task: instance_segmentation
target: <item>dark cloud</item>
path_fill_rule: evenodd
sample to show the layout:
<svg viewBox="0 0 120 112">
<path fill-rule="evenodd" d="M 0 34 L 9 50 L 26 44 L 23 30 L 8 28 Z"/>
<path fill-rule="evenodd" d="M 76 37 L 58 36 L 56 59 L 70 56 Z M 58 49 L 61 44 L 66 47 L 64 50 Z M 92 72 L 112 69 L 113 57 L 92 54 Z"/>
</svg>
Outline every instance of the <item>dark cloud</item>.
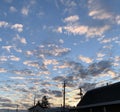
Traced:
<svg viewBox="0 0 120 112">
<path fill-rule="evenodd" d="M 19 70 L 13 70 L 12 72 L 19 75 L 33 75 L 33 71 L 32 71 L 29 69 L 23 69 Z"/>
<path fill-rule="evenodd" d="M 1 97 L 0 95 L 0 102 L 7 102 L 11 103 L 11 100 L 7 98 Z"/>
<path fill-rule="evenodd" d="M 45 94 L 51 93 L 50 92 L 50 90 L 46 89 L 45 90 L 44 88 L 39 91 Z"/>
<path fill-rule="evenodd" d="M 17 106 L 17 104 L 7 103 L 0 103 L 1 106 L 4 107 L 9 107 L 16 108 Z"/>
<path fill-rule="evenodd" d="M 57 57 L 62 56 L 70 52 L 70 49 L 69 48 L 65 48 L 57 45 L 55 44 L 46 44 L 48 45 L 39 46 L 35 51 L 34 49 L 34 53 L 38 58 L 40 55 L 49 56 L 59 56 Z"/>
<path fill-rule="evenodd" d="M 110 70 L 112 70 L 112 65 L 111 61 L 105 60 L 102 61 L 90 64 L 86 67 L 87 66 L 84 66 L 80 63 L 72 61 L 73 62 L 69 61 L 71 62 L 64 62 L 67 63 L 68 69 L 68 75 L 64 76 L 57 76 L 52 79 L 59 82 L 63 82 L 65 80 L 68 87 L 74 87 L 79 86 L 79 85 L 81 79 L 82 80 L 83 78 L 83 84 L 81 85 L 80 86 L 82 86 L 82 89 L 83 87 L 85 91 L 89 89 L 94 88 L 96 85 L 97 84 L 87 83 L 86 82 L 90 81 L 93 77 L 100 76 L 101 73 L 106 73 Z"/>
<path fill-rule="evenodd" d="M 57 90 L 53 90 L 45 89 L 44 88 L 39 91 L 45 94 L 51 94 L 55 96 L 56 97 L 62 97 L 62 92 Z"/>
<path fill-rule="evenodd" d="M 62 76 L 57 76 L 53 78 L 53 80 L 57 81 L 61 81 L 59 82 L 63 81 L 62 82 L 66 79 Z"/>
<path fill-rule="evenodd" d="M 106 72 L 111 69 L 112 65 L 113 64 L 109 61 L 101 61 L 97 63 L 91 63 L 93 64 L 89 65 L 88 69 L 88 73 L 87 71 L 88 75 L 89 75 L 89 74 L 93 76 L 95 76 L 101 73 Z"/>
<path fill-rule="evenodd" d="M 79 87 L 83 89 L 85 91 L 87 91 L 96 87 L 96 83 L 84 83 L 79 86 Z"/>
<path fill-rule="evenodd" d="M 46 86 L 50 86 L 52 85 L 48 82 L 42 82 L 41 85 Z"/>
<path fill-rule="evenodd" d="M 52 90 L 51 93 L 54 94 L 55 97 L 62 97 L 62 92 L 57 90 Z"/>
<path fill-rule="evenodd" d="M 24 88 L 16 88 L 18 89 L 14 89 L 20 92 L 29 93 L 29 90 L 28 90 Z"/>
</svg>

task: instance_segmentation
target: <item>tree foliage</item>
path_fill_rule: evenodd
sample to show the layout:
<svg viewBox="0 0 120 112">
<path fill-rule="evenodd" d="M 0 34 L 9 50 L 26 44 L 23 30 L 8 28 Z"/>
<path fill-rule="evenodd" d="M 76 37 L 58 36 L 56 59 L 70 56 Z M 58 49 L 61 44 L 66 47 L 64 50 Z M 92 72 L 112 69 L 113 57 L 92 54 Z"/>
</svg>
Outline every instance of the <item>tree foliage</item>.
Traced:
<svg viewBox="0 0 120 112">
<path fill-rule="evenodd" d="M 43 96 L 42 99 L 41 105 L 45 108 L 49 108 L 50 106 L 50 104 L 47 97 L 45 96 Z"/>
</svg>

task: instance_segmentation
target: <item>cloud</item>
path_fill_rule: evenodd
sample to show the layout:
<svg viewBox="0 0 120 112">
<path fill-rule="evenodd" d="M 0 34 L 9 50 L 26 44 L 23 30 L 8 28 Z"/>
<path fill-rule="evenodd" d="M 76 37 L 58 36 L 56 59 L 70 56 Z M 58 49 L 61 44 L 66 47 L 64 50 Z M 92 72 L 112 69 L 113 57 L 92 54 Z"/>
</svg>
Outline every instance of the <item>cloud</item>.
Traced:
<svg viewBox="0 0 120 112">
<path fill-rule="evenodd" d="M 53 80 L 62 82 L 66 79 L 62 76 L 57 76 L 53 78 Z"/>
<path fill-rule="evenodd" d="M 50 64 L 54 65 L 57 65 L 59 62 L 57 60 L 53 59 L 52 60 L 44 59 L 43 63 L 45 64 L 43 65 L 52 65 Z"/>
<path fill-rule="evenodd" d="M 0 66 L 0 73 L 6 73 L 8 71 L 4 68 L 1 68 Z"/>
<path fill-rule="evenodd" d="M 0 38 L 0 42 L 2 42 L 2 38 Z"/>
<path fill-rule="evenodd" d="M 77 15 L 72 15 L 74 16 L 70 16 L 64 19 L 63 21 L 66 22 L 70 23 L 75 22 L 79 20 L 79 16 Z"/>
<path fill-rule="evenodd" d="M 15 24 L 11 26 L 11 29 L 17 30 L 18 32 L 22 32 L 23 30 L 23 25 L 21 24 Z"/>
<path fill-rule="evenodd" d="M 8 28 L 13 29 L 19 32 L 22 32 L 23 30 L 23 25 L 18 23 L 14 24 L 9 23 L 5 21 L 0 21 L 0 28 Z"/>
<path fill-rule="evenodd" d="M 15 61 L 20 61 L 20 58 L 13 55 L 12 54 L 9 58 L 10 60 Z"/>
<path fill-rule="evenodd" d="M 54 94 L 55 97 L 62 97 L 62 92 L 57 90 L 52 90 L 51 93 Z"/>
<path fill-rule="evenodd" d="M 64 40 L 63 39 L 59 39 L 59 43 L 63 44 L 64 42 Z"/>
<path fill-rule="evenodd" d="M 119 26 L 120 24 L 120 15 L 117 15 L 116 18 L 116 22 Z"/>
<path fill-rule="evenodd" d="M 48 71 L 47 67 L 44 63 L 40 64 L 38 61 L 25 61 L 22 63 L 28 66 L 35 67 L 36 67 L 36 68 L 41 70 L 44 71 Z"/>
<path fill-rule="evenodd" d="M 103 61 L 99 61 L 98 63 L 87 63 L 89 64 L 88 66 L 84 66 L 80 63 L 72 61 L 69 61 L 65 62 L 67 65 L 67 73 L 68 75 L 61 76 L 57 76 L 52 79 L 55 80 L 57 82 L 63 82 L 64 80 L 68 81 L 68 83 L 70 87 L 74 87 L 75 85 L 69 82 L 73 82 L 77 85 L 76 81 L 77 82 L 83 80 L 88 80 L 89 78 L 89 81 L 91 76 L 91 79 L 97 76 L 98 77 L 103 77 L 99 74 L 105 73 L 103 74 L 107 74 L 108 71 L 112 71 L 112 62 L 105 60 L 101 60 Z"/>
<path fill-rule="evenodd" d="M 10 79 L 21 80 L 26 79 L 23 77 L 10 77 Z M 18 86 L 18 85 L 17 84 L 17 86 Z"/>
<path fill-rule="evenodd" d="M 99 20 L 107 19 L 108 20 L 113 18 L 113 16 L 112 12 L 108 11 L 109 10 L 106 8 L 109 8 L 104 5 L 106 4 L 107 5 L 111 5 L 107 2 L 102 1 L 104 0 L 99 1 L 101 0 L 96 1 L 94 0 L 89 0 L 88 3 L 89 12 L 89 16 L 92 16 L 94 20 L 95 19 L 101 19 Z"/>
<path fill-rule="evenodd" d="M 17 34 L 13 39 L 14 42 L 19 42 L 23 44 L 27 44 L 26 38 L 22 37 L 19 37 L 21 36 Z"/>
<path fill-rule="evenodd" d="M 8 60 L 7 56 L 0 56 L 0 61 L 7 61 Z"/>
<path fill-rule="evenodd" d="M 114 24 L 114 23 L 118 25 L 120 24 L 119 10 L 118 12 L 117 8 L 118 9 L 120 4 L 118 0 L 114 1 L 114 3 L 111 1 L 97 0 L 98 1 L 94 0 L 88 0 L 88 2 L 89 16 L 90 16 L 94 19 L 101 20 L 108 20 L 106 21 L 110 23 L 108 24 Z M 116 5 L 113 5 L 114 4 Z"/>
<path fill-rule="evenodd" d="M 105 73 L 111 69 L 112 65 L 113 64 L 109 61 L 101 61 L 97 63 L 91 63 L 93 64 L 89 65 L 88 70 L 88 74 L 90 74 L 94 76 L 96 76 L 101 73 Z"/>
<path fill-rule="evenodd" d="M 24 76 L 33 76 L 34 74 L 32 70 L 28 69 L 23 69 L 21 70 L 15 70 L 11 71 L 12 73 Z"/>
<path fill-rule="evenodd" d="M 104 32 L 110 29 L 110 26 L 109 25 L 97 26 L 98 25 L 95 26 L 81 25 L 80 24 L 75 22 L 74 24 L 67 24 L 64 26 L 59 26 L 57 29 L 53 30 L 59 33 L 71 34 L 76 35 L 85 35 L 87 37 L 92 37 L 101 36 L 105 33 Z"/>
<path fill-rule="evenodd" d="M 64 13 L 67 13 L 68 14 L 73 12 L 77 5 L 75 1 L 73 0 L 69 0 L 63 1 L 65 0 L 60 0 L 60 2 L 65 8 L 64 9 Z"/>
<path fill-rule="evenodd" d="M 34 54 L 40 56 L 40 54 L 42 54 L 46 56 L 53 56 L 57 57 L 62 56 L 69 53 L 71 50 L 70 48 L 64 48 L 54 44 L 49 44 L 43 47 L 39 46 L 34 52 Z"/>
<path fill-rule="evenodd" d="M 82 61 L 86 63 L 92 63 L 92 59 L 88 58 L 90 57 L 85 57 L 80 55 L 78 58 Z"/>
<path fill-rule="evenodd" d="M 13 46 L 9 46 L 11 45 L 7 46 L 2 46 L 2 49 L 5 49 L 9 52 L 11 52 L 11 48 L 13 48 Z"/>
<path fill-rule="evenodd" d="M 3 27 L 4 27 L 4 28 L 9 26 L 8 22 L 2 21 L 0 21 L 0 28 Z"/>
<path fill-rule="evenodd" d="M 13 6 L 11 6 L 10 9 L 11 12 L 17 12 L 17 9 Z"/>
<path fill-rule="evenodd" d="M 20 42 L 24 44 L 27 44 L 27 42 L 25 38 L 20 38 Z"/>
<path fill-rule="evenodd" d="M 96 83 L 82 83 L 81 85 L 80 83 L 80 88 L 81 88 L 85 91 L 87 91 L 96 87 Z"/>
<path fill-rule="evenodd" d="M 23 7 L 21 11 L 22 14 L 26 16 L 28 15 L 29 11 L 29 9 L 25 7 Z"/>
<path fill-rule="evenodd" d="M 0 96 L 0 101 L 2 102 L 6 102 L 7 104 L 7 102 L 11 103 L 11 100 L 5 97 Z"/>
<path fill-rule="evenodd" d="M 10 109 L 16 108 L 16 104 L 10 103 L 6 103 L 8 102 L 4 103 L 0 103 L 2 107 L 3 107 L 12 108 Z"/>
</svg>

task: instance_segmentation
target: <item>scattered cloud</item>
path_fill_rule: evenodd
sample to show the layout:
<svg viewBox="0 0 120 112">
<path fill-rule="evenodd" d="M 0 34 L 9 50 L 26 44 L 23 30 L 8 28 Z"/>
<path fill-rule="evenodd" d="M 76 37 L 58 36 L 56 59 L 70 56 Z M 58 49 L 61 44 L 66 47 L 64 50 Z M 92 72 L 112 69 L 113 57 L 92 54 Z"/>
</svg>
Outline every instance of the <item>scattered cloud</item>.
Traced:
<svg viewBox="0 0 120 112">
<path fill-rule="evenodd" d="M 64 26 L 60 26 L 55 30 L 53 30 L 59 33 L 71 34 L 76 35 L 85 35 L 87 37 L 91 37 L 102 36 L 104 33 L 105 32 L 110 29 L 110 25 L 96 26 L 83 25 L 75 21 L 79 19 L 73 19 L 75 20 L 74 23 L 70 24 L 69 23 L 69 22 L 74 20 L 71 19 L 73 17 L 70 17 L 70 19 L 69 18 L 65 18 L 65 19 L 68 23 Z"/>
<path fill-rule="evenodd" d="M 0 28 L 3 27 L 4 27 L 4 28 L 9 26 L 8 22 L 2 21 L 0 21 Z"/>
<path fill-rule="evenodd" d="M 11 12 L 17 12 L 17 9 L 13 6 L 11 6 L 10 9 Z"/>
<path fill-rule="evenodd" d="M 86 63 L 92 63 L 92 59 L 88 58 L 90 57 L 85 57 L 80 55 L 78 58 L 82 61 Z"/>
<path fill-rule="evenodd" d="M 22 32 L 23 30 L 23 25 L 21 24 L 15 24 L 11 26 L 11 29 L 17 30 L 18 32 Z"/>
<path fill-rule="evenodd" d="M 64 19 L 64 22 L 68 22 L 69 23 L 75 22 L 79 20 L 79 16 L 77 15 L 72 15 L 74 16 L 70 16 Z"/>
<path fill-rule="evenodd" d="M 37 55 L 39 58 L 41 55 L 42 54 L 46 56 L 56 56 L 57 57 L 62 56 L 69 53 L 71 50 L 70 48 L 64 48 L 54 44 L 49 44 L 44 46 L 40 46 L 35 50 L 33 51 L 35 55 Z"/>
<path fill-rule="evenodd" d="M 14 47 L 12 46 L 2 46 L 2 48 L 7 50 L 9 52 L 12 50 L 10 49 Z"/>
<path fill-rule="evenodd" d="M 21 11 L 22 14 L 26 16 L 29 14 L 29 9 L 25 7 L 23 7 Z"/>
<path fill-rule="evenodd" d="M 23 30 L 23 25 L 18 23 L 14 24 L 9 23 L 5 21 L 0 21 L 0 28 L 4 27 L 2 28 L 8 28 L 13 29 L 19 32 L 22 32 Z"/>
<path fill-rule="evenodd" d="M 0 66 L 0 73 L 6 73 L 8 71 L 4 68 L 1 68 Z"/>
<path fill-rule="evenodd" d="M 12 54 L 9 58 L 10 60 L 15 61 L 20 61 L 20 58 L 13 55 Z"/>
</svg>

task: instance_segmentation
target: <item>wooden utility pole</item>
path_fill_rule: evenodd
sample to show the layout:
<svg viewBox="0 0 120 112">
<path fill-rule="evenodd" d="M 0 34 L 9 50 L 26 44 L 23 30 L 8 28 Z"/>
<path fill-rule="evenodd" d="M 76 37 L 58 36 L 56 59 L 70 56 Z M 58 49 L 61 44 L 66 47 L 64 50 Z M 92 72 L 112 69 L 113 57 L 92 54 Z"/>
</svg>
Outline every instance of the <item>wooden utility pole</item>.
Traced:
<svg viewBox="0 0 120 112">
<path fill-rule="evenodd" d="M 36 103 L 36 93 L 34 96 L 34 107 Z"/>
<path fill-rule="evenodd" d="M 65 92 L 66 82 L 64 80 L 63 87 L 63 108 L 65 108 Z"/>
<path fill-rule="evenodd" d="M 17 107 L 16 112 L 18 112 L 18 107 L 19 105 L 17 103 Z"/>
</svg>

